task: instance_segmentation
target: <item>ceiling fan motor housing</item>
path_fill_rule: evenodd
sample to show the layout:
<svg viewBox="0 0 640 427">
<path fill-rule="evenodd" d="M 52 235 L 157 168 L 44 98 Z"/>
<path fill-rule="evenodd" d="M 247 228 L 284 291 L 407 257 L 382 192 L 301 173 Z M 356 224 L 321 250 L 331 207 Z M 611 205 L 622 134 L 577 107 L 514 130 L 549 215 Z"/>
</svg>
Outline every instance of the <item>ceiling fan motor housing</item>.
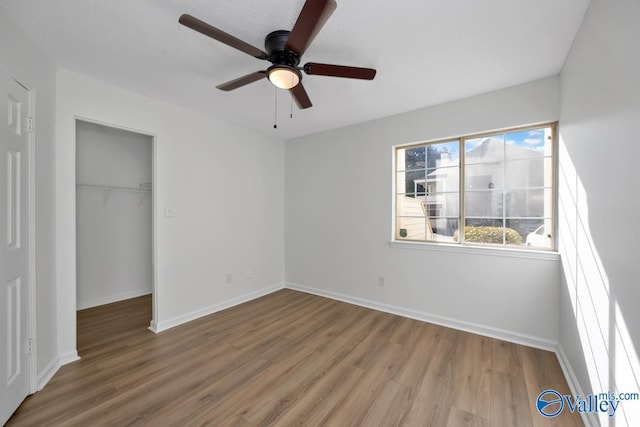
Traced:
<svg viewBox="0 0 640 427">
<path fill-rule="evenodd" d="M 283 65 L 295 68 L 297 68 L 300 61 L 300 55 L 290 51 L 284 47 L 287 43 L 290 31 L 284 30 L 277 30 L 268 34 L 265 39 L 265 48 L 269 56 L 268 60 L 275 65 Z"/>
</svg>

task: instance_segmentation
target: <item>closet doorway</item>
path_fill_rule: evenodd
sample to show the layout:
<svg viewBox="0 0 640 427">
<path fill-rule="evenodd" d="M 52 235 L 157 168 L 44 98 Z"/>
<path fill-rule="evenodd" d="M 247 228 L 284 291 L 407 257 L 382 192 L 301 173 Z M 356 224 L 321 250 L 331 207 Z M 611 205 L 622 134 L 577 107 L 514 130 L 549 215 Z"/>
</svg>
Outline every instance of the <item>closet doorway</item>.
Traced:
<svg viewBox="0 0 640 427">
<path fill-rule="evenodd" d="M 83 310 L 154 293 L 154 275 L 153 176 L 154 136 L 107 125 L 78 119 L 76 123 L 76 288 L 77 310 Z"/>
</svg>

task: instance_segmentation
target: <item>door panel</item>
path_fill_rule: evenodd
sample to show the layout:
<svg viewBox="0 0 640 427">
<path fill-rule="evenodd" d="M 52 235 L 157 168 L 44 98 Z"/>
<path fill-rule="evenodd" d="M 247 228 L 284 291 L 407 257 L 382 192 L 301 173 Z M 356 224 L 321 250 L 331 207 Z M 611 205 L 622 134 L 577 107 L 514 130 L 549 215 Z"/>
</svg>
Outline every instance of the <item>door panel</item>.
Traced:
<svg viewBox="0 0 640 427">
<path fill-rule="evenodd" d="M 28 128 L 29 100 L 29 92 L 0 69 L 0 243 L 0 278 L 1 282 L 0 299 L 0 424 L 5 423 L 29 392 L 28 318 L 29 250 L 29 166 L 30 132 Z"/>
<path fill-rule="evenodd" d="M 7 329 L 8 333 L 6 349 L 7 367 L 7 385 L 10 385 L 19 378 L 21 370 L 20 349 L 20 337 L 21 333 L 20 316 L 21 288 L 21 281 L 19 277 L 7 283 Z"/>
<path fill-rule="evenodd" d="M 20 245 L 19 241 L 20 233 L 20 171 L 21 165 L 20 161 L 21 153 L 9 149 L 7 152 L 7 212 L 7 249 L 12 250 L 19 249 Z"/>
</svg>

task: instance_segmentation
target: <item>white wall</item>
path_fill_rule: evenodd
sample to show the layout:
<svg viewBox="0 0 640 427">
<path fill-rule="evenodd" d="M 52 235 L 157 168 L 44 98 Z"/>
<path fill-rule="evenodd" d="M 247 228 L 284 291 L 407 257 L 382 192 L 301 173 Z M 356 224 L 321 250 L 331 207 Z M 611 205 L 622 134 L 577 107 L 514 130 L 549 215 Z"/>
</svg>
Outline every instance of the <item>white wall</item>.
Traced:
<svg viewBox="0 0 640 427">
<path fill-rule="evenodd" d="M 288 141 L 286 145 L 285 237 L 287 282 L 307 288 L 314 292 L 364 301 L 372 306 L 487 334 L 553 349 L 558 333 L 559 262 L 557 256 L 550 259 L 515 258 L 454 248 L 450 250 L 414 250 L 403 247 L 390 247 L 392 216 L 392 146 L 502 128 L 557 120 L 559 113 L 559 78 L 552 77 L 523 85 L 370 122 Z M 389 284 L 384 288 L 377 286 L 377 275 L 385 275 Z"/>
<path fill-rule="evenodd" d="M 562 142 L 560 164 L 560 222 L 561 252 L 563 260 L 563 286 L 561 308 L 560 345 L 577 383 L 584 393 L 606 391 L 640 391 L 640 311 L 637 306 L 640 301 L 638 246 L 640 239 L 640 198 L 636 195 L 640 180 L 638 130 L 640 123 L 640 26 L 637 21 L 640 16 L 640 3 L 635 0 L 592 0 L 561 75 L 561 109 L 560 132 Z M 621 403 L 624 415 L 616 414 L 616 425 L 640 425 L 640 402 Z M 602 425 L 610 425 L 605 416 L 601 418 Z"/>
<path fill-rule="evenodd" d="M 57 369 L 58 351 L 56 336 L 56 291 L 55 272 L 56 268 L 55 237 L 55 166 L 54 162 L 55 140 L 55 66 L 43 52 L 4 14 L 0 12 L 0 67 L 30 89 L 35 96 L 35 129 L 34 133 L 35 153 L 35 203 L 36 307 L 37 311 L 36 328 L 36 337 L 37 375 L 39 384 Z"/>
<path fill-rule="evenodd" d="M 64 69 L 59 69 L 57 83 L 57 197 L 58 264 L 60 344 L 62 351 L 73 354 L 76 348 L 75 337 L 76 287 L 75 200 L 75 118 L 79 117 L 155 135 L 155 175 L 153 179 L 155 189 L 156 265 L 154 327 L 159 330 L 209 312 L 227 303 L 237 302 L 281 286 L 284 278 L 283 210 L 284 164 L 284 143 L 195 112 L 146 97 Z M 173 206 L 175 217 L 164 217 L 164 207 Z M 233 283 L 225 284 L 226 272 L 232 273 Z M 255 278 L 245 278 L 249 269 Z"/>
<path fill-rule="evenodd" d="M 81 186 L 76 190 L 77 239 L 77 308 L 82 309 L 151 293 L 153 281 L 152 268 L 152 192 L 107 191 Z M 83 184 L 141 189 L 140 183 L 152 183 L 152 136 L 145 135 L 79 120 L 76 129 L 76 183 Z"/>
</svg>

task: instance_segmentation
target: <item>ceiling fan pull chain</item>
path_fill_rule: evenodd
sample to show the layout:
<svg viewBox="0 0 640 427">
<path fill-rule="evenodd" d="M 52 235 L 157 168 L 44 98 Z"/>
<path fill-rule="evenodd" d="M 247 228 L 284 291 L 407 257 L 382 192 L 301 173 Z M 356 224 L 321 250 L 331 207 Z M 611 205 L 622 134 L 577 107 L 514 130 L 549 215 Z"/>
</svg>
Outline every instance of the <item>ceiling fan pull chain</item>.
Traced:
<svg viewBox="0 0 640 427">
<path fill-rule="evenodd" d="M 290 97 L 290 119 L 292 119 L 293 105 L 293 97 Z M 292 87 L 294 87 L 295 86 L 294 81 L 294 76 L 292 73 L 291 78 Z"/>
<path fill-rule="evenodd" d="M 277 94 L 278 90 L 277 87 L 274 86 L 275 91 L 274 100 L 275 98 L 274 115 L 274 129 L 277 129 Z"/>
</svg>

